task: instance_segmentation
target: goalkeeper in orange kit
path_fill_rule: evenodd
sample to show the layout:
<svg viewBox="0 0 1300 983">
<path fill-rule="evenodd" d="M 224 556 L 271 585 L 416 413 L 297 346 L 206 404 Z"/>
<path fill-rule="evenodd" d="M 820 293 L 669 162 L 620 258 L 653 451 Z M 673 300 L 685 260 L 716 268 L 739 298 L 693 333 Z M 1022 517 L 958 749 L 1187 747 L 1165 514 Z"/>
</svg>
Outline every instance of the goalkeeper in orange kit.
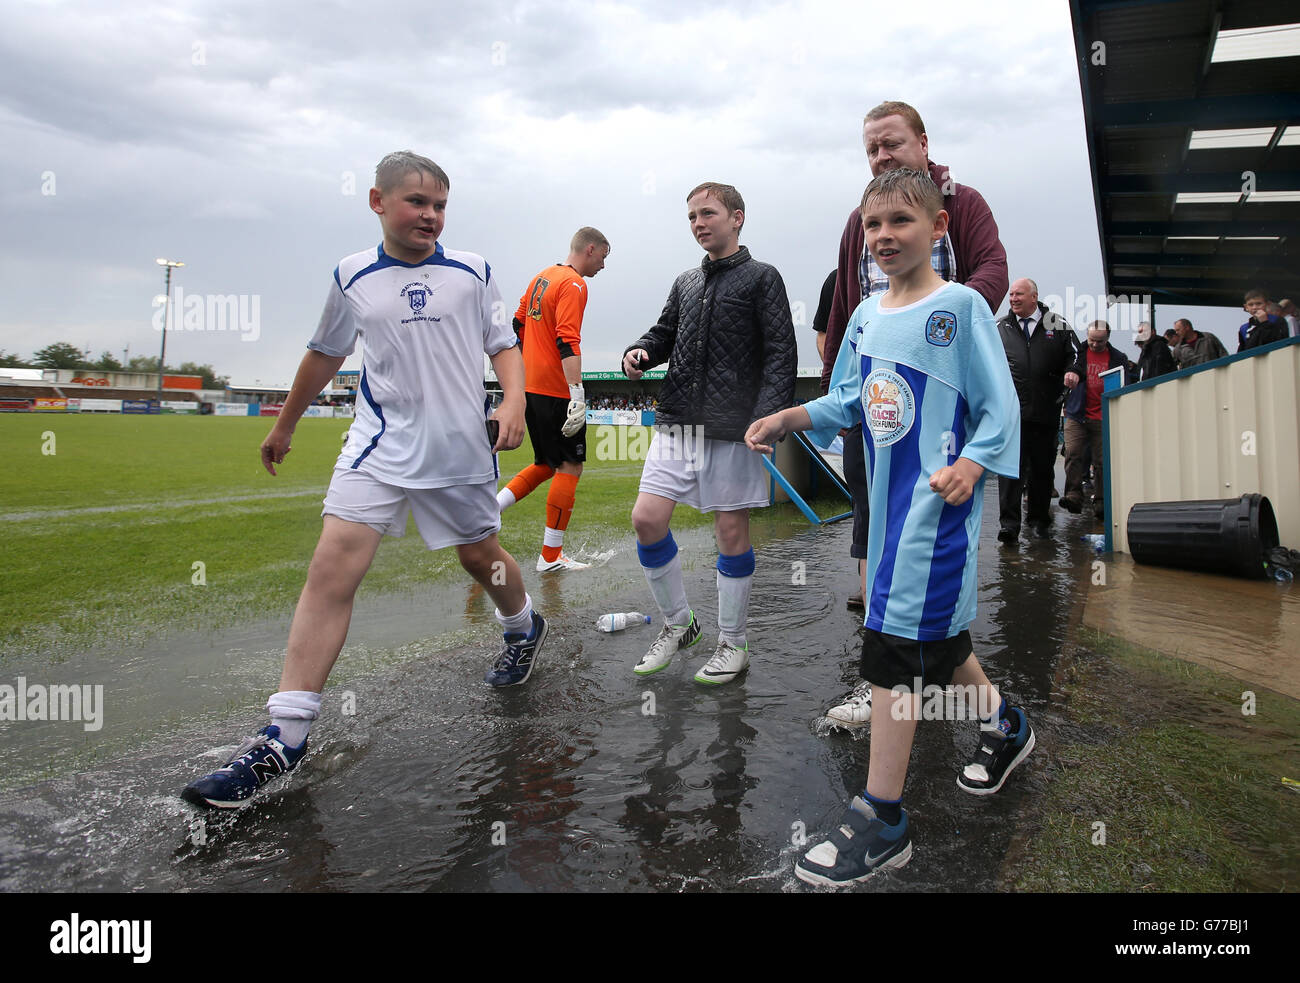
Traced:
<svg viewBox="0 0 1300 983">
<path fill-rule="evenodd" d="M 549 479 L 544 540 L 536 571 L 586 569 L 589 565 L 571 559 L 562 552 L 563 538 L 572 514 L 586 450 L 586 404 L 581 375 L 580 335 L 587 298 L 586 277 L 593 277 L 603 268 L 611 246 L 604 235 L 592 227 L 583 227 L 573 236 L 567 261 L 539 272 L 522 296 L 513 323 L 522 340 L 525 368 L 526 422 L 536 462 L 513 477 L 497 494 L 501 512 Z"/>
</svg>

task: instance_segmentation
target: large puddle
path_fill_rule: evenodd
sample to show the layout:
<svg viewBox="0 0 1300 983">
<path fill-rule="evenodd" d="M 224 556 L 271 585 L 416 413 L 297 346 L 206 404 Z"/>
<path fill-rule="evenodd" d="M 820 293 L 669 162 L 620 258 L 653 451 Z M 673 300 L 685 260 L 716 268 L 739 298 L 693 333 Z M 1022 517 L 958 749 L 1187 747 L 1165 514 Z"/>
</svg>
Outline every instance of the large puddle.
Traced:
<svg viewBox="0 0 1300 983">
<path fill-rule="evenodd" d="M 598 569 L 529 579 L 530 592 L 553 624 L 539 667 L 526 687 L 496 692 L 481 681 L 500 639 L 482 590 L 458 581 L 421 596 L 362 596 L 305 763 L 246 811 L 198 814 L 176 794 L 189 780 L 220 765 L 231 746 L 264 723 L 263 703 L 277 683 L 288 617 L 208 635 L 177 635 L 127 651 L 98 651 L 44 666 L 7 655 L 3 679 L 104 685 L 103 725 L 93 733 L 73 721 L 0 723 L 0 890 L 12 891 L 406 890 L 497 891 L 523 890 L 768 891 L 804 889 L 791 873 L 803 840 L 825 830 L 864 783 L 869 744 L 840 732 L 818 737 L 813 722 L 857 681 L 858 621 L 843 602 L 856 589 L 847 522 L 816 530 L 801 520 L 758 513 L 753 520 L 758 562 L 750 619 L 751 670 L 736 685 L 705 689 L 690 678 L 711 652 L 717 607 L 711 534 L 681 533 L 688 596 L 707 632 L 703 644 L 648 681 L 630 672 L 656 630 L 650 625 L 607 636 L 593 627 L 600 612 L 653 608 L 629 534 Z M 1053 680 L 1071 614 L 1093 556 L 1078 535 L 1093 528 L 1086 520 L 1058 514 L 1054 541 L 1024 540 L 1015 552 L 997 546 L 996 486 L 986 493 L 975 648 L 990 676 L 1029 711 L 1043 746 L 1050 746 L 1054 724 Z M 916 851 L 910 866 L 866 890 L 991 890 L 1019 813 L 1043 781 L 1031 760 L 997 797 L 973 798 L 954 783 L 977 741 L 973 723 L 934 722 L 919 728 L 906 792 Z"/>
</svg>

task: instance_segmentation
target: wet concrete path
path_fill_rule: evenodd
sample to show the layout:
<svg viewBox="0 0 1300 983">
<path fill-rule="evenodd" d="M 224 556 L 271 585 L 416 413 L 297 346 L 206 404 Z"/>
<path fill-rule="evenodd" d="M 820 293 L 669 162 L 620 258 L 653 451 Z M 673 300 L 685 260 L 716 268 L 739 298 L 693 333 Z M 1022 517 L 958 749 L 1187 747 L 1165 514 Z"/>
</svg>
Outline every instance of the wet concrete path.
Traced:
<svg viewBox="0 0 1300 983">
<path fill-rule="evenodd" d="M 869 744 L 840 733 L 817 737 L 812 723 L 856 682 L 859 622 L 843 605 L 855 588 L 847 522 L 816 530 L 800 519 L 759 512 L 753 521 L 758 563 L 750 619 L 751 670 L 740 682 L 715 690 L 690 679 L 711 652 L 717 614 L 711 536 L 701 531 L 681 535 L 688 596 L 707 632 L 703 644 L 648 681 L 630 672 L 656 631 L 651 625 L 607 636 L 593 627 L 600 612 L 652 608 L 629 534 L 599 568 L 587 572 L 527 578 L 553 629 L 537 671 L 527 686 L 499 693 L 481 682 L 499 640 L 486 597 L 461 581 L 439 584 L 429 596 L 362 597 L 305 764 L 253 806 L 236 814 L 198 814 L 176 795 L 187 781 L 220 765 L 236 740 L 262 726 L 264 698 L 277 682 L 288 617 L 213 634 L 176 636 L 123 653 L 99 651 L 42 666 L 5 659 L 6 674 L 105 685 L 104 726 L 93 734 L 70 722 L 5 723 L 0 757 L 0 891 L 514 890 L 757 891 L 804 890 L 791 873 L 801 830 L 815 842 L 864 783 Z M 986 494 L 975 646 L 988 674 L 1029 711 L 1043 748 L 1050 748 L 1057 715 L 1052 687 L 1072 611 L 1085 588 L 1093 554 L 1078 538 L 1092 523 L 1058 514 L 1054 541 L 1023 540 L 1016 551 L 997 546 L 996 487 Z M 1051 772 L 1029 762 L 997 797 L 975 798 L 959 791 L 954 780 L 975 747 L 971 722 L 932 722 L 920 726 L 906 792 L 916 853 L 909 867 L 862 890 L 993 890 L 1017 819 Z"/>
</svg>

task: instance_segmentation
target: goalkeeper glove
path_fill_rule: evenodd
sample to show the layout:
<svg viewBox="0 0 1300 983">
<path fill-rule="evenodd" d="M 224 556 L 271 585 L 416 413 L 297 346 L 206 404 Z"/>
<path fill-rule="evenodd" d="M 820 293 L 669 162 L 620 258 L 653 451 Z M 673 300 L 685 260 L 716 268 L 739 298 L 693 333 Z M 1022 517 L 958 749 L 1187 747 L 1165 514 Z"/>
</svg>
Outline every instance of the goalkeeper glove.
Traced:
<svg viewBox="0 0 1300 983">
<path fill-rule="evenodd" d="M 570 399 L 567 410 L 567 417 L 561 429 L 562 436 L 571 437 L 578 433 L 586 423 L 586 407 L 584 387 L 580 384 L 574 385 L 569 385 Z"/>
</svg>

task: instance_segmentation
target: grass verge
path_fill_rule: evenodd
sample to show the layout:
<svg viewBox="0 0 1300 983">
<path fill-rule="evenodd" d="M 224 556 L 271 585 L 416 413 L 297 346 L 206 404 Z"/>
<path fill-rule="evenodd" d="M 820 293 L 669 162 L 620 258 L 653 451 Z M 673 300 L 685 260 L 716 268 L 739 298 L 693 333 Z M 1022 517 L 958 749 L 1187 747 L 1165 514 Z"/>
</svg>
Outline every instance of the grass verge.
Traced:
<svg viewBox="0 0 1300 983">
<path fill-rule="evenodd" d="M 1253 707 L 1240 680 L 1086 629 L 1079 629 L 1083 653 L 1068 670 L 1065 682 L 1067 720 L 1051 756 L 1051 776 L 1046 797 L 1008 857 L 1007 886 L 1019 891 L 1156 892 L 1293 891 L 1300 877 L 1299 796 L 1280 779 L 1300 779 L 1300 703 L 1272 691 L 1254 690 Z"/>
</svg>

